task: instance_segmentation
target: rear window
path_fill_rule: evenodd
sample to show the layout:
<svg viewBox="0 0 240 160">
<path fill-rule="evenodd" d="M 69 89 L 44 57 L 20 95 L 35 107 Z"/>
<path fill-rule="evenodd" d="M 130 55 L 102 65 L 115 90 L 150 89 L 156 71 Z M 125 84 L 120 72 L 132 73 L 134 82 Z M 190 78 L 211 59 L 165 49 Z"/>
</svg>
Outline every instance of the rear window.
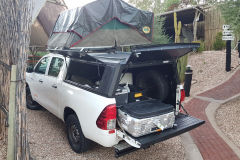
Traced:
<svg viewBox="0 0 240 160">
<path fill-rule="evenodd" d="M 70 64 L 66 78 L 66 80 L 73 82 L 85 87 L 96 89 L 98 89 L 101 82 L 101 81 L 105 68 L 103 65 L 99 64 L 92 64 L 86 63 L 79 61 L 74 61 L 72 60 Z"/>
</svg>

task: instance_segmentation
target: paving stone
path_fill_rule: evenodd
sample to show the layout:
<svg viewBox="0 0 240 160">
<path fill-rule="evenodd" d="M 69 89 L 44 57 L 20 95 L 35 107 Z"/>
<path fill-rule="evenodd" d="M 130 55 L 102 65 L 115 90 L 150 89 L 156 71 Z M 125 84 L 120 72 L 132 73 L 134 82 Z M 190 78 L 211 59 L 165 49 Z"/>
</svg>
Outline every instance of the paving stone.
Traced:
<svg viewBox="0 0 240 160">
<path fill-rule="evenodd" d="M 211 125 L 205 113 L 205 110 L 209 103 L 210 102 L 202 100 L 195 98 L 191 99 L 186 105 L 185 103 L 185 108 L 188 110 L 189 114 L 195 117 L 200 119 L 205 120 L 205 124 L 191 131 L 190 132 L 190 136 L 191 135 L 199 150 L 204 160 L 238 160 L 238 157 L 222 138 L 219 136 Z"/>
</svg>

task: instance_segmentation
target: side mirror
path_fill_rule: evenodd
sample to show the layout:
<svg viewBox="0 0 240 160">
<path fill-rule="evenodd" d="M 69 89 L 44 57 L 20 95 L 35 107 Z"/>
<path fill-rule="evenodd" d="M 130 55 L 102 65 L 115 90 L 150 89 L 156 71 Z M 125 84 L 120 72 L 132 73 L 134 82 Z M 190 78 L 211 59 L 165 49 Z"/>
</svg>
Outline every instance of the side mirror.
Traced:
<svg viewBox="0 0 240 160">
<path fill-rule="evenodd" d="M 28 66 L 26 70 L 27 73 L 32 73 L 34 71 L 34 67 L 32 66 Z"/>
</svg>

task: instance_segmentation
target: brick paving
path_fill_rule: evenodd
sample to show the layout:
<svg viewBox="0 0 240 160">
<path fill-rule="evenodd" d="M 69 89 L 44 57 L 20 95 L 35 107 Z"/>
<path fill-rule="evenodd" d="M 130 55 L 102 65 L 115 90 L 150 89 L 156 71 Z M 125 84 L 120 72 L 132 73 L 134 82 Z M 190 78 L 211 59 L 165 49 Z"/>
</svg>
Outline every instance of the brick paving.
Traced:
<svg viewBox="0 0 240 160">
<path fill-rule="evenodd" d="M 185 107 L 189 113 L 191 115 L 195 117 L 200 119 L 205 120 L 205 124 L 191 131 L 190 132 L 190 136 L 191 135 L 199 150 L 204 160 L 240 160 L 234 152 L 228 145 L 217 133 L 211 125 L 206 115 L 205 110 L 207 107 L 211 102 L 203 100 L 196 98 L 192 98 L 189 102 L 185 104 Z M 229 80 L 222 84 L 216 87 L 198 95 L 199 96 L 205 97 L 212 98 L 216 100 L 225 100 L 235 95 L 240 93 L 240 70 L 238 70 Z"/>
<path fill-rule="evenodd" d="M 223 139 L 219 136 L 211 125 L 205 113 L 206 108 L 210 102 L 194 98 L 186 104 L 185 103 L 185 108 L 188 110 L 189 114 L 195 117 L 200 119 L 205 120 L 205 124 L 191 131 L 190 134 L 191 135 L 201 154 L 204 160 L 238 160 L 238 158 L 236 155 Z"/>
<path fill-rule="evenodd" d="M 215 99 L 216 100 L 225 100 L 239 93 L 240 93 L 240 70 L 238 70 L 229 80 L 222 84 L 214 88 L 200 94 L 197 96 L 201 96 Z"/>
</svg>

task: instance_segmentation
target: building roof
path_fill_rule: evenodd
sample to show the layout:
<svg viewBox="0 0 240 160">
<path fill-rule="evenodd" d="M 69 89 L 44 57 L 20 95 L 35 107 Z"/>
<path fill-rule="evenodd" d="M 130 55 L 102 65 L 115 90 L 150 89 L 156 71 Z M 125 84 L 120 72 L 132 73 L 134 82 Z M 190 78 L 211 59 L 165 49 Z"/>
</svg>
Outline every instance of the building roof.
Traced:
<svg viewBox="0 0 240 160">
<path fill-rule="evenodd" d="M 182 24 L 188 24 L 193 23 L 195 15 L 196 10 L 201 11 L 199 12 L 203 13 L 202 5 L 198 5 L 196 6 L 192 6 L 187 8 L 179 9 L 171 11 L 165 12 L 166 13 L 157 14 L 156 16 L 164 17 L 166 18 L 165 23 L 165 27 L 169 27 L 170 25 L 170 27 L 174 26 L 174 17 L 173 15 L 175 11 L 177 14 L 177 18 L 179 22 L 180 20 Z M 204 17 L 202 13 L 199 18 L 199 21 L 203 21 Z"/>
</svg>

